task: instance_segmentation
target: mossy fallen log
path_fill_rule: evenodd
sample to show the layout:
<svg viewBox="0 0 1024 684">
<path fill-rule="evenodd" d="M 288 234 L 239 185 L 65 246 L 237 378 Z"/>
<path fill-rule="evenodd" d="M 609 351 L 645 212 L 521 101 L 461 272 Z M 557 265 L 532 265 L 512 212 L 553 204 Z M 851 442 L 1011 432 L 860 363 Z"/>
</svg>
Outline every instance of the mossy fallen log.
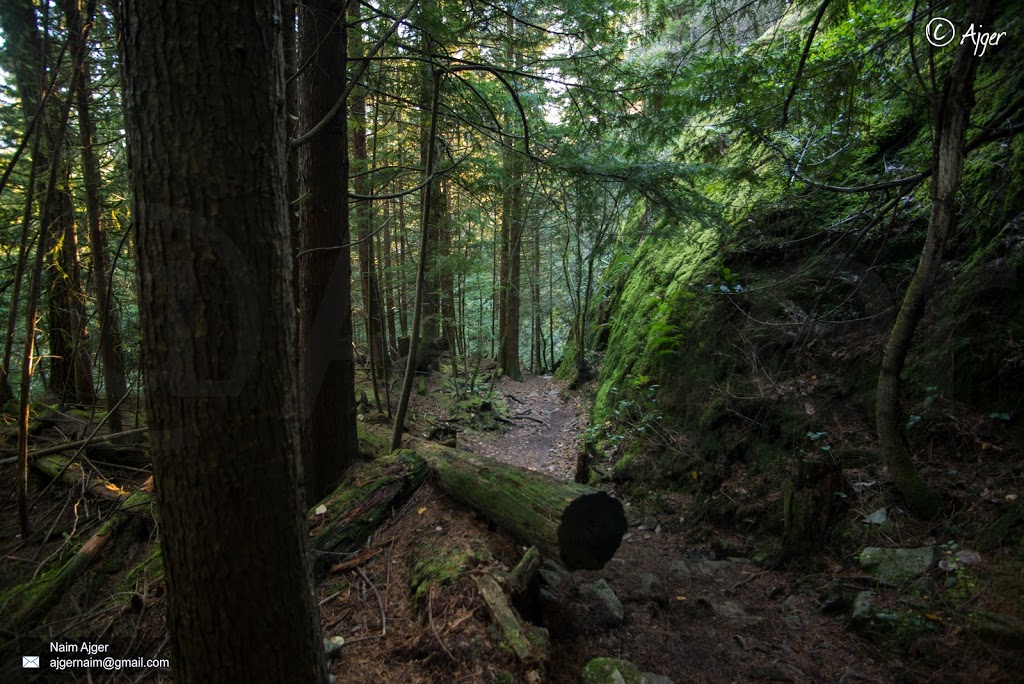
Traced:
<svg viewBox="0 0 1024 684">
<path fill-rule="evenodd" d="M 152 498 L 147 492 L 138 491 L 125 498 L 122 504 L 74 554 L 64 562 L 49 569 L 33 581 L 17 586 L 0 596 L 0 624 L 5 632 L 18 633 L 39 623 L 62 599 L 69 588 L 88 568 L 94 564 L 138 512 L 151 510 Z"/>
<path fill-rule="evenodd" d="M 364 547 L 375 530 L 387 520 L 393 510 L 402 506 L 425 479 L 429 471 L 425 462 L 410 451 L 399 451 L 392 455 L 379 458 L 357 466 L 333 492 L 310 511 L 309 515 L 314 521 L 311 543 L 314 554 L 314 572 L 321 576 L 334 564 L 342 560 L 342 554 L 353 553 Z"/>
<path fill-rule="evenodd" d="M 441 488 L 463 503 L 475 509 L 506 531 L 528 545 L 535 545 L 542 553 L 562 562 L 569 569 L 600 569 L 612 558 L 626 530 L 626 520 L 621 503 L 605 492 L 579 483 L 561 481 L 543 474 L 518 469 L 469 452 L 455 450 L 432 443 L 418 442 L 415 450 L 431 467 Z"/>
</svg>

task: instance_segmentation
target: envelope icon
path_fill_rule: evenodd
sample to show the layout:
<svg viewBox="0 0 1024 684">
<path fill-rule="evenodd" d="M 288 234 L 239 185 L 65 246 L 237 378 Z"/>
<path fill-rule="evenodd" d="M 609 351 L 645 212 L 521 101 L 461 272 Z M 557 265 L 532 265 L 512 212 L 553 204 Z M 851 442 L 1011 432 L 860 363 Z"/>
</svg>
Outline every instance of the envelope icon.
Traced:
<svg viewBox="0 0 1024 684">
<path fill-rule="evenodd" d="M 40 668 L 40 660 L 39 656 L 23 656 L 23 668 Z"/>
</svg>

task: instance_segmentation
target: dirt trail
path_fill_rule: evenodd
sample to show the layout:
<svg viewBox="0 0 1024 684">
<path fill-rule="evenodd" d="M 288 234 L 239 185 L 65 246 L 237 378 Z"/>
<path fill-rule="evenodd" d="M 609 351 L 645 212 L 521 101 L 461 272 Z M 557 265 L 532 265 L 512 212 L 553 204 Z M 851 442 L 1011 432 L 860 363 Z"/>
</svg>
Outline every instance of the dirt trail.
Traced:
<svg viewBox="0 0 1024 684">
<path fill-rule="evenodd" d="M 551 376 L 537 376 L 524 374 L 524 381 L 516 382 L 504 377 L 497 381 L 496 388 L 506 399 L 514 426 L 504 433 L 480 433 L 460 435 L 459 446 L 524 469 L 545 472 L 560 478 L 570 479 L 574 476 L 580 436 L 587 425 L 587 412 L 579 395 Z"/>
</svg>

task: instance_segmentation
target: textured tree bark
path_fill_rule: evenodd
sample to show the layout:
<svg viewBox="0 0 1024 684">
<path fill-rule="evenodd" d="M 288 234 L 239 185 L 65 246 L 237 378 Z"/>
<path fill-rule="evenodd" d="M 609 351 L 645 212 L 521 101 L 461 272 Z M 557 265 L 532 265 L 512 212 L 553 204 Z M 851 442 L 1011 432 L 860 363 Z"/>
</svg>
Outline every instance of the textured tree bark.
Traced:
<svg viewBox="0 0 1024 684">
<path fill-rule="evenodd" d="M 354 365 L 352 335 L 350 238 L 347 189 L 348 173 L 347 117 L 344 107 L 315 139 L 299 148 L 298 163 L 300 176 L 299 223 L 299 312 L 300 389 L 302 396 L 302 430 L 307 502 L 317 501 L 333 489 L 357 454 L 355 415 Z M 298 128 L 303 133 L 315 127 L 335 103 L 345 88 L 346 44 L 343 0 L 313 0 L 299 6 L 299 64 L 306 65 L 298 83 Z"/>
<path fill-rule="evenodd" d="M 285 92 L 280 3 L 126 0 L 122 26 L 133 216 L 136 222 L 140 305 L 146 396 L 168 597 L 168 617 L 176 682 L 324 682 L 328 680 L 311 580 L 301 488 L 295 364 L 295 326 L 286 190 Z"/>
<path fill-rule="evenodd" d="M 415 450 L 433 469 L 439 486 L 461 502 L 475 509 L 526 544 L 537 546 L 541 552 L 561 562 L 569 569 L 600 569 L 612 558 L 626 530 L 626 520 L 621 503 L 603 491 L 581 484 L 565 482 L 539 474 L 504 465 L 470 453 L 449 448 L 430 442 L 418 442 Z"/>
<path fill-rule="evenodd" d="M 916 328 L 923 315 L 937 275 L 947 237 L 960 215 L 956 199 L 963 172 L 965 138 L 973 99 L 973 86 L 978 59 L 973 53 L 973 44 L 960 45 L 941 92 L 935 100 L 937 109 L 933 147 L 931 189 L 931 212 L 925 242 L 917 269 L 907 289 L 884 352 L 876 393 L 876 423 L 883 460 L 893 477 L 898 490 L 918 512 L 928 517 L 934 516 L 939 508 L 938 498 L 917 473 L 903 433 L 903 421 L 900 409 L 901 376 Z M 982 26 L 989 3 L 979 0 L 974 3 L 971 14 L 974 23 Z"/>
</svg>

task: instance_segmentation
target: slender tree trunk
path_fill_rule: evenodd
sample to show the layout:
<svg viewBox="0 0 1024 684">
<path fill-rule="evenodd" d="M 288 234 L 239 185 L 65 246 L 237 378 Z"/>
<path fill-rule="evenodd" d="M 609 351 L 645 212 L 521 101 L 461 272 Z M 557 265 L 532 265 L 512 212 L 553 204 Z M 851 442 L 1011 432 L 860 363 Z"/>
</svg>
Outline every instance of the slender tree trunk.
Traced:
<svg viewBox="0 0 1024 684">
<path fill-rule="evenodd" d="M 93 149 L 95 132 L 90 107 L 92 92 L 88 56 L 81 64 L 76 97 L 80 133 L 82 172 L 85 189 L 88 227 L 92 258 L 92 277 L 96 294 L 96 304 L 100 325 L 100 350 L 108 411 L 108 426 L 112 433 L 122 432 L 123 425 L 118 402 L 128 392 L 119 319 L 109 286 L 106 236 L 101 227 L 100 189 L 101 185 L 100 167 Z M 73 48 L 84 50 L 85 24 L 92 22 L 95 11 L 95 0 L 88 4 L 84 24 L 76 0 L 64 0 L 63 4 Z"/>
<path fill-rule="evenodd" d="M 408 309 L 407 288 L 405 275 L 408 252 L 408 245 L 405 230 L 404 200 L 399 196 L 398 200 L 399 250 L 398 271 L 396 278 L 398 285 L 398 315 L 400 334 L 401 338 L 408 339 Z"/>
<path fill-rule="evenodd" d="M 328 682 L 307 548 L 298 436 L 295 329 L 286 184 L 285 91 L 279 3 L 125 0 L 123 29 L 133 214 L 138 232 L 138 273 L 147 405 L 168 597 L 168 617 L 176 682 Z"/>
<path fill-rule="evenodd" d="M 907 289 L 884 352 L 876 393 L 876 422 L 883 461 L 889 470 L 899 491 L 916 510 L 929 518 L 938 512 L 939 500 L 917 472 L 904 437 L 900 404 L 901 376 L 914 334 L 930 297 L 942 257 L 942 251 L 949 233 L 959 217 L 956 195 L 960 186 L 963 172 L 965 138 L 973 99 L 973 86 L 978 58 L 973 55 L 973 47 L 970 43 L 958 47 L 951 69 L 937 102 L 931 185 L 931 213 L 924 246 L 917 269 Z M 975 2 L 972 11 L 974 23 L 982 26 L 988 5 L 984 0 Z"/>
<path fill-rule="evenodd" d="M 390 211 L 391 201 L 386 199 L 385 204 L 383 236 L 383 276 L 382 280 L 385 304 L 388 337 L 390 341 L 390 350 L 393 354 L 397 350 L 396 307 L 394 284 L 396 279 L 396 275 L 392 268 L 392 239 L 390 223 L 391 216 Z"/>
<path fill-rule="evenodd" d="M 314 140 L 298 149 L 298 164 L 300 173 L 299 246 L 299 303 L 300 387 L 302 394 L 302 429 L 307 502 L 313 504 L 333 489 L 357 455 L 355 417 L 354 365 L 352 338 L 350 237 L 347 190 L 348 166 L 347 119 L 344 107 Z M 299 78 L 299 131 L 310 131 L 327 113 L 344 91 L 346 70 L 345 7 L 343 0 L 311 0 L 300 5 L 299 26 L 299 63 L 306 66 Z"/>
<path fill-rule="evenodd" d="M 31 531 L 27 505 L 28 481 L 28 438 L 30 393 L 34 367 L 35 335 L 38 312 L 38 304 L 42 286 L 44 262 L 51 226 L 43 212 L 36 248 L 30 288 L 26 305 L 26 322 L 24 351 L 22 359 L 22 374 L 19 395 L 17 485 L 17 494 L 22 540 L 27 539 Z M 50 156 L 47 182 L 42 207 L 52 206 L 57 192 L 57 180 L 58 170 L 62 165 L 61 155 L 62 147 L 57 145 Z M 62 140 L 66 131 L 70 110 L 70 99 L 65 99 L 55 117 L 56 121 L 51 133 L 53 139 Z M 73 65 L 68 92 L 73 92 L 78 71 L 77 66 L 84 57 L 80 50 L 72 54 Z"/>
<path fill-rule="evenodd" d="M 416 359 L 420 340 L 421 316 L 425 294 L 424 289 L 429 251 L 429 237 L 432 194 L 429 187 L 437 181 L 431 181 L 435 162 L 435 145 L 429 145 L 423 173 L 425 184 L 421 206 L 420 254 L 417 268 L 415 293 L 409 350 L 402 388 L 392 433 L 390 448 L 394 450 L 400 448 L 406 413 L 417 366 Z M 441 75 L 439 71 L 433 71 L 432 80 L 428 134 L 433 139 L 437 129 L 437 111 L 440 92 Z"/>
<path fill-rule="evenodd" d="M 539 225 L 533 230 L 532 277 L 532 297 L 531 302 L 533 325 L 533 336 L 532 361 L 534 368 L 533 372 L 539 374 L 543 372 L 544 368 L 543 342 L 540 280 L 541 276 L 540 261 L 540 229 Z"/>
<path fill-rule="evenodd" d="M 42 85 L 44 80 L 42 44 L 31 0 L 10 0 L 0 4 L 0 26 L 3 30 L 5 40 L 4 51 L 9 61 L 14 67 L 14 76 L 22 106 L 26 131 L 39 112 Z M 29 183 L 26 189 L 26 200 L 19 256 L 7 325 L 0 379 L 0 401 L 5 402 L 13 397 L 9 378 L 16 320 L 21 297 L 21 284 L 28 256 L 28 246 L 37 171 L 47 168 L 41 142 L 44 136 L 43 121 L 38 121 L 33 142 Z"/>
</svg>

